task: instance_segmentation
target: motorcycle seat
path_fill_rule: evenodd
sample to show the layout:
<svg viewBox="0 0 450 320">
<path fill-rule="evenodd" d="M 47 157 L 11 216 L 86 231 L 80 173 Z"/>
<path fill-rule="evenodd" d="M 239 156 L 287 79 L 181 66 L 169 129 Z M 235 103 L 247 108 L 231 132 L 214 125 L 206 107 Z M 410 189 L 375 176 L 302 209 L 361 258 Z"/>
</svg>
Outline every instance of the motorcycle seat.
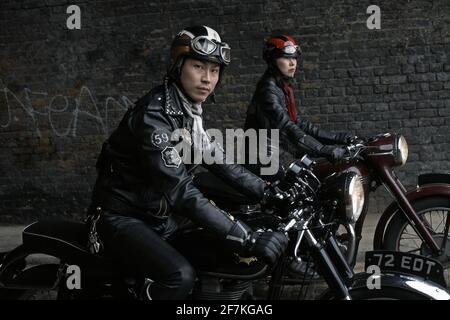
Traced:
<svg viewBox="0 0 450 320">
<path fill-rule="evenodd" d="M 22 233 L 23 245 L 29 250 L 35 252 L 54 256 L 63 259 L 67 262 L 74 261 L 78 264 L 86 262 L 92 263 L 92 260 L 100 260 L 100 257 L 93 254 L 87 249 L 88 233 L 88 228 L 85 223 L 65 220 L 54 220 L 40 220 L 26 227 Z"/>
</svg>

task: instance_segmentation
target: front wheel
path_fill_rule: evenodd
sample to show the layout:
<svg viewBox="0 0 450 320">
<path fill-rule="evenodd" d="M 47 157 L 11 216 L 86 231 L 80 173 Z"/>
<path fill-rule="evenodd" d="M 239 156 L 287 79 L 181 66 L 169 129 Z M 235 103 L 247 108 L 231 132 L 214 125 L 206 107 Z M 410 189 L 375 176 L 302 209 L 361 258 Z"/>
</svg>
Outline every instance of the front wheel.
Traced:
<svg viewBox="0 0 450 320">
<path fill-rule="evenodd" d="M 444 270 L 444 276 L 447 286 L 450 287 L 450 238 L 448 232 L 446 233 L 445 226 L 449 223 L 450 215 L 450 198 L 446 197 L 438 197 L 436 196 L 417 200 L 411 204 L 424 223 L 437 243 L 443 248 L 445 246 L 444 252 L 439 256 L 434 255 L 425 243 L 421 239 L 407 220 L 404 214 L 399 209 L 389 222 L 385 230 L 382 248 L 379 249 L 407 252 L 426 256 L 437 259 L 443 264 Z"/>
<path fill-rule="evenodd" d="M 368 281 L 372 282 L 370 279 L 371 275 L 364 273 L 359 273 L 355 275 L 351 285 L 349 285 L 349 295 L 352 300 L 450 300 L 450 294 L 442 287 L 432 282 L 424 282 L 424 281 L 409 275 L 391 274 L 381 274 L 379 278 L 380 283 L 378 288 L 369 289 Z M 337 300 L 329 288 L 319 299 L 322 300 Z"/>
</svg>

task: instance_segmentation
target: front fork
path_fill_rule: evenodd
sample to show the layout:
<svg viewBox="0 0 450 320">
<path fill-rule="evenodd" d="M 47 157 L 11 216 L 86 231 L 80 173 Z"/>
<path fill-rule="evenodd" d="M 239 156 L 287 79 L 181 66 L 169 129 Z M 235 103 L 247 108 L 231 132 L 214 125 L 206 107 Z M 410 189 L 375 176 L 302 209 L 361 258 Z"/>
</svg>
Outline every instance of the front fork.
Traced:
<svg viewBox="0 0 450 320">
<path fill-rule="evenodd" d="M 316 266 L 336 298 L 343 300 L 351 300 L 351 298 L 348 290 L 348 286 L 353 278 L 354 274 L 346 259 L 343 255 L 334 237 L 329 235 L 324 242 L 317 241 L 310 229 L 305 232 L 305 238 L 309 246 L 310 253 Z"/>
<path fill-rule="evenodd" d="M 392 169 L 383 167 L 379 169 L 385 186 L 394 198 L 407 219 L 415 231 L 421 239 L 431 250 L 435 255 L 439 255 L 442 253 L 441 249 L 432 236 L 425 224 L 416 212 L 409 201 L 406 196 L 407 191 L 400 181 L 398 179 Z"/>
<path fill-rule="evenodd" d="M 311 231 L 312 230 L 305 230 L 304 238 L 306 239 L 311 256 L 315 266 L 316 266 L 336 298 L 342 300 L 351 300 L 347 285 L 350 284 L 354 276 L 354 272 L 343 255 L 334 237 L 329 235 L 324 242 L 318 241 Z M 286 269 L 287 259 L 282 258 L 274 271 L 270 287 L 268 299 L 279 299 L 281 294 L 281 288 L 283 284 L 283 276 Z"/>
</svg>

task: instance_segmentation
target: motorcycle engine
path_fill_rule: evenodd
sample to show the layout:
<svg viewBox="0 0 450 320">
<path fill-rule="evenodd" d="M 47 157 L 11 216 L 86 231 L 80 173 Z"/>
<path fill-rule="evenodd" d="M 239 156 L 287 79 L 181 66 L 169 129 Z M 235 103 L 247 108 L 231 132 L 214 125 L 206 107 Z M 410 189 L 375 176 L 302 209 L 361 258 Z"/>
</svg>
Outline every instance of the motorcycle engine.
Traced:
<svg viewBox="0 0 450 320">
<path fill-rule="evenodd" d="M 231 279 L 222 279 L 203 276 L 200 277 L 194 288 L 192 295 L 194 299 L 209 300 L 239 300 L 245 298 L 245 295 L 250 295 L 252 291 L 252 286 L 250 281 L 246 281 Z"/>
</svg>

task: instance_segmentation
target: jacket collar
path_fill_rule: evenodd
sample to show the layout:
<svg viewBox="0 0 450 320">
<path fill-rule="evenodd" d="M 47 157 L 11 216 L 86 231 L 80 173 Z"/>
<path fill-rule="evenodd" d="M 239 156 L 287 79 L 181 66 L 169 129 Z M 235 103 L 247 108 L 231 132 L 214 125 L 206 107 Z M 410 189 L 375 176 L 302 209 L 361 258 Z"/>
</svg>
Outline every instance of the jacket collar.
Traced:
<svg viewBox="0 0 450 320">
<path fill-rule="evenodd" d="M 167 115 L 174 116 L 183 116 L 184 114 L 181 107 L 182 103 L 179 99 L 178 95 L 174 86 L 169 83 L 169 79 L 166 77 L 164 81 L 165 103 L 164 110 Z"/>
</svg>

